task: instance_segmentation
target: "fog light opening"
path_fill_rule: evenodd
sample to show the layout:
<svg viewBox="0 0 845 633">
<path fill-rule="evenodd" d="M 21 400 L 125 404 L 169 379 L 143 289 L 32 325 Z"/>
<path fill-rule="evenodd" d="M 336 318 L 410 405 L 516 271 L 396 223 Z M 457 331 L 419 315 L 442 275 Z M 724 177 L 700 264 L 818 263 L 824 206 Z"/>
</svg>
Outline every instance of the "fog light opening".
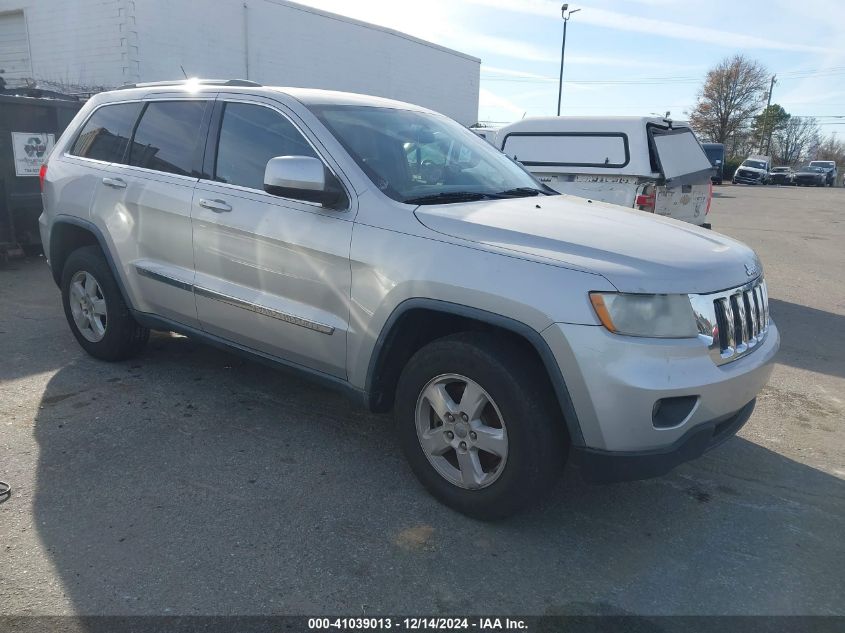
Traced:
<svg viewBox="0 0 845 633">
<path fill-rule="evenodd" d="M 694 395 L 673 397 L 660 399 L 655 402 L 652 413 L 652 420 L 654 428 L 665 429 L 674 428 L 683 424 L 690 416 L 693 412 L 699 400 L 699 396 Z"/>
</svg>

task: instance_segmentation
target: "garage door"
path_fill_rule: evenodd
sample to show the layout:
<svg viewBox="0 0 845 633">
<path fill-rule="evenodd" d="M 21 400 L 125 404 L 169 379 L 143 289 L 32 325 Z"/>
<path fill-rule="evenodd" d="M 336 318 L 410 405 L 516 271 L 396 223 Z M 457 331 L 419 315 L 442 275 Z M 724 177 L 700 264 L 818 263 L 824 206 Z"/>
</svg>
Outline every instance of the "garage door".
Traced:
<svg viewBox="0 0 845 633">
<path fill-rule="evenodd" d="M 0 71 L 3 71 L 2 76 L 10 86 L 16 86 L 22 84 L 23 80 L 32 76 L 29 52 L 29 46 L 24 15 L 22 11 L 0 13 Z"/>
</svg>

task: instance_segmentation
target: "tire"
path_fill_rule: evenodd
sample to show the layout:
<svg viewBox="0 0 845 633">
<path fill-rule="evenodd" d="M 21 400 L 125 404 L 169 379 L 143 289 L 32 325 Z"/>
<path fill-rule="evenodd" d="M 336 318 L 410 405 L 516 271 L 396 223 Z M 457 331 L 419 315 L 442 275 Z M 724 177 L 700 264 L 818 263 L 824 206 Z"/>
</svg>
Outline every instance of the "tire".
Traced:
<svg viewBox="0 0 845 633">
<path fill-rule="evenodd" d="M 62 272 L 61 287 L 64 312 L 72 332 L 83 349 L 95 358 L 107 361 L 125 360 L 138 354 L 145 346 L 149 337 L 149 330 L 139 325 L 131 315 L 107 262 L 100 249 L 95 246 L 86 246 L 74 251 L 68 256 Z"/>
<path fill-rule="evenodd" d="M 399 442 L 412 470 L 426 489 L 441 502 L 459 512 L 478 519 L 491 520 L 511 515 L 539 499 L 552 487 L 565 463 L 568 446 L 563 417 L 544 372 L 518 343 L 484 333 L 460 333 L 436 340 L 419 350 L 404 367 L 397 387 L 395 413 Z M 442 386 L 451 397 L 454 424 L 436 413 L 423 393 Z M 462 399 L 470 382 L 489 399 L 477 417 Z M 441 455 L 431 455 L 422 447 L 418 426 L 428 430 L 437 445 L 433 452 L 444 451 Z M 505 454 L 501 457 L 471 445 L 496 438 L 495 448 Z M 479 478 L 465 476 L 467 472 L 478 474 L 478 470 L 457 468 L 469 461 L 483 469 Z M 460 417 L 461 412 L 469 412 L 471 418 L 465 423 Z M 460 451 L 463 440 L 470 446 L 469 450 Z M 460 479 L 462 483 L 451 480 L 447 476 Z M 503 432 L 496 427 L 498 421 Z"/>
</svg>

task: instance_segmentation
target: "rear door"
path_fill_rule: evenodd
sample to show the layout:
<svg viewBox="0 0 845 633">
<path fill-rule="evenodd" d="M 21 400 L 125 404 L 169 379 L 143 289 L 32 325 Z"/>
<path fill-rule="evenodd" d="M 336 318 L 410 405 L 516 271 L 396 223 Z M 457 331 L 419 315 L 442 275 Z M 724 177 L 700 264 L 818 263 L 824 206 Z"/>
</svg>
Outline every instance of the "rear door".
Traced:
<svg viewBox="0 0 845 633">
<path fill-rule="evenodd" d="M 666 183 L 656 188 L 655 213 L 699 225 L 705 223 L 705 217 L 709 210 L 713 169 L 709 159 L 690 128 L 677 128 L 671 129 L 649 124 L 648 128 L 650 151 L 657 168 L 664 177 Z"/>
<path fill-rule="evenodd" d="M 334 174 L 329 160 L 318 152 L 297 118 L 280 103 L 258 97 L 223 99 L 222 95 L 215 108 L 205 163 L 206 174 L 197 186 L 193 207 L 193 238 L 196 272 L 195 289 L 198 313 L 204 331 L 272 356 L 340 378 L 346 378 L 346 338 L 348 329 L 351 276 L 349 256 L 353 224 L 353 210 L 326 209 L 318 204 L 283 198 L 263 192 L 264 169 L 270 157 L 292 155 L 319 157 Z"/>
<path fill-rule="evenodd" d="M 106 227 L 119 255 L 118 260 L 137 309 L 158 315 L 191 327 L 199 327 L 192 288 L 194 277 L 191 219 L 191 204 L 204 148 L 204 141 L 214 95 L 186 98 L 184 93 L 160 94 L 137 103 L 140 115 L 122 160 L 111 164 L 102 180 L 93 212 L 97 223 Z"/>
</svg>

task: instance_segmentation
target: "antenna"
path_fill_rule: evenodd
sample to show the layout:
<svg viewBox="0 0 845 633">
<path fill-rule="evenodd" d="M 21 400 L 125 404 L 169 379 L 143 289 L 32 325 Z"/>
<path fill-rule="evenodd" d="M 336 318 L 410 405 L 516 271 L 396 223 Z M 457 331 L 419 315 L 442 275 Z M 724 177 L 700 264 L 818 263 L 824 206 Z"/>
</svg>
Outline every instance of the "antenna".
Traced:
<svg viewBox="0 0 845 633">
<path fill-rule="evenodd" d="M 186 79 L 188 79 L 188 76 L 186 72 L 185 71 L 184 67 L 180 64 L 180 68 L 182 71 L 185 78 Z"/>
</svg>

